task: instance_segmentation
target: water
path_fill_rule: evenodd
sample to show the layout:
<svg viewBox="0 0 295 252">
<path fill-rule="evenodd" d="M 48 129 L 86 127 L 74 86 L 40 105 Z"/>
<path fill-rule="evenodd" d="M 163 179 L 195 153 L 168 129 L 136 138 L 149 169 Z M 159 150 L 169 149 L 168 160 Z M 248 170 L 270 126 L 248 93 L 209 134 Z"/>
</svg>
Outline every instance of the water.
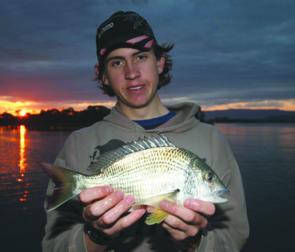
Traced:
<svg viewBox="0 0 295 252">
<path fill-rule="evenodd" d="M 295 124 L 217 124 L 216 126 L 227 136 L 240 166 L 243 177 L 251 229 L 251 236 L 243 252 L 267 251 L 272 252 L 288 252 L 293 250 L 292 236 L 294 223 L 295 201 Z M 40 169 L 40 161 L 52 162 L 63 144 L 69 132 L 49 132 L 29 131 L 22 127 L 14 129 L 0 128 L 0 225 L 1 232 L 0 241 L 1 251 L 24 251 L 37 252 L 41 251 L 40 241 L 43 235 L 43 229 L 45 222 L 45 216 L 42 209 L 43 199 L 48 179 Z"/>
<path fill-rule="evenodd" d="M 0 251 L 20 251 L 41 252 L 41 247 L 40 242 L 43 235 L 43 229 L 45 222 L 45 216 L 42 209 L 43 199 L 48 180 L 45 174 L 40 170 L 40 161 L 52 162 L 60 149 L 68 133 L 62 132 L 48 132 L 28 131 L 22 126 L 17 129 L 0 128 L 0 225 L 0 230 L 1 234 L 0 239 Z"/>
<path fill-rule="evenodd" d="M 293 239 L 293 228 L 295 224 L 294 211 L 295 213 L 295 124 L 222 124 L 217 126 L 228 138 L 239 164 L 244 182 L 251 232 L 249 241 L 244 250 L 246 252 L 258 251 L 279 252 L 287 252 L 294 251 L 292 239 Z"/>
</svg>

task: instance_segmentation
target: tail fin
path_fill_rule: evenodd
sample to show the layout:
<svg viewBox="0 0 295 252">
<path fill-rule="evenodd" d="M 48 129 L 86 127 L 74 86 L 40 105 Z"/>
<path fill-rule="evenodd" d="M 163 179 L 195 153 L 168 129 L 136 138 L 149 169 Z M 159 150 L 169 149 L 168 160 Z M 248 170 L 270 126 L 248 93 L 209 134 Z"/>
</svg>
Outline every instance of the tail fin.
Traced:
<svg viewBox="0 0 295 252">
<path fill-rule="evenodd" d="M 46 208 L 48 212 L 53 210 L 57 208 L 63 204 L 77 195 L 77 190 L 75 190 L 76 186 L 76 181 L 74 176 L 76 173 L 70 170 L 57 166 L 46 163 L 41 163 L 44 171 L 50 178 L 53 182 L 54 182 L 55 186 L 51 195 L 47 195 L 46 202 Z"/>
</svg>

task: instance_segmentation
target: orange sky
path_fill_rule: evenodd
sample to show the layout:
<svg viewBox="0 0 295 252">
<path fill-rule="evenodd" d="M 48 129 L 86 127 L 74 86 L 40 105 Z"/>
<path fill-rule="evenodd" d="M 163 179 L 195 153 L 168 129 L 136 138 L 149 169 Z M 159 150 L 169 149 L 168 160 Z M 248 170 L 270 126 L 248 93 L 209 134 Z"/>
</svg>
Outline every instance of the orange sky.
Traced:
<svg viewBox="0 0 295 252">
<path fill-rule="evenodd" d="M 14 101 L 7 99 L 0 99 L 0 114 L 6 112 L 10 113 L 14 115 L 19 115 L 25 111 L 28 113 L 39 113 L 41 109 L 47 109 L 56 108 L 61 110 L 66 108 L 73 107 L 76 111 L 82 110 L 86 108 L 90 105 L 101 105 L 105 106 L 110 107 L 115 103 L 111 101 L 106 101 L 94 103 L 90 103 L 86 101 L 81 103 L 66 103 L 62 102 L 58 103 L 44 103 L 32 101 Z M 295 111 L 295 99 L 290 99 L 286 100 L 266 100 L 251 102 L 240 102 L 232 103 L 217 105 L 206 106 L 202 106 L 202 109 L 206 111 L 212 110 L 235 109 L 277 109 L 289 111 Z"/>
<path fill-rule="evenodd" d="M 90 105 L 100 105 L 110 107 L 113 105 L 113 101 L 108 101 L 93 103 L 86 102 L 78 103 L 69 103 L 71 102 L 66 103 L 62 102 L 58 103 L 47 103 L 31 101 L 11 101 L 6 99 L 2 101 L 0 96 L 0 114 L 1 114 L 5 112 L 15 115 L 19 115 L 25 111 L 28 113 L 35 114 L 39 113 L 42 109 L 45 110 L 51 109 L 55 108 L 60 110 L 65 109 L 71 107 L 78 111 L 86 108 Z"/>
<path fill-rule="evenodd" d="M 251 102 L 244 102 L 230 103 L 221 105 L 207 106 L 203 106 L 203 109 L 208 111 L 213 110 L 217 110 L 238 109 L 276 109 L 288 111 L 295 111 L 295 99 L 289 99 L 287 100 L 266 100 Z"/>
</svg>

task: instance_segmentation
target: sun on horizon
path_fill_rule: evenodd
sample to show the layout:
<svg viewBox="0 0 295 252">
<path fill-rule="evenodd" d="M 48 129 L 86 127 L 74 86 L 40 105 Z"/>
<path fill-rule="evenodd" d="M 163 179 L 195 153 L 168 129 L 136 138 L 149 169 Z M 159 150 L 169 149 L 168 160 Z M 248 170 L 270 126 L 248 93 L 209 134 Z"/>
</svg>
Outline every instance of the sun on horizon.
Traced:
<svg viewBox="0 0 295 252">
<path fill-rule="evenodd" d="M 27 114 L 28 113 L 26 109 L 21 109 L 18 113 L 19 116 L 21 117 L 25 117 Z"/>
</svg>

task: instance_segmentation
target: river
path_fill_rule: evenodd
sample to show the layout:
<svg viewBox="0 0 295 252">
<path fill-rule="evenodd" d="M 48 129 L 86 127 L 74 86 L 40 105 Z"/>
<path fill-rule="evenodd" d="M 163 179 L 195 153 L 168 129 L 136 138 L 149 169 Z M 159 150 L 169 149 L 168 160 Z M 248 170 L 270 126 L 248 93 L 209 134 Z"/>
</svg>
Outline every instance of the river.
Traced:
<svg viewBox="0 0 295 252">
<path fill-rule="evenodd" d="M 271 252 L 288 252 L 294 250 L 292 245 L 295 205 L 295 124 L 216 124 L 219 130 L 227 136 L 240 167 L 244 183 L 251 231 L 250 239 L 242 252 L 266 251 Z M 0 127 L 0 195 L 1 251 L 24 251 L 37 252 L 41 251 L 40 242 L 44 232 L 45 216 L 43 210 L 43 200 L 48 180 L 46 176 L 40 169 L 40 162 L 52 162 L 60 149 L 69 132 L 54 132 L 30 131 L 22 126 L 17 128 Z"/>
</svg>

